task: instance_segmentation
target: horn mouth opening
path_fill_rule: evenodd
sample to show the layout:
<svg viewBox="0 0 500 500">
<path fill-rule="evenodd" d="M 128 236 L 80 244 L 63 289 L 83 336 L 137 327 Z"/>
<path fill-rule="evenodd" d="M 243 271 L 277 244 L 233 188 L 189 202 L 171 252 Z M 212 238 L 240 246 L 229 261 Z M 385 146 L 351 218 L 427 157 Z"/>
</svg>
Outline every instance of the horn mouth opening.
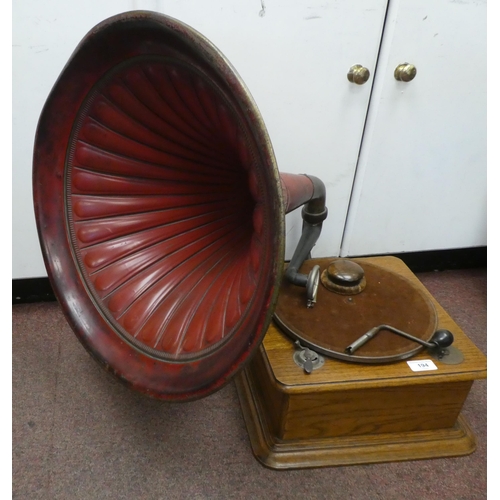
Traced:
<svg viewBox="0 0 500 500">
<path fill-rule="evenodd" d="M 106 317 L 124 339 L 146 354 L 162 359 L 187 360 L 204 356 L 224 343 L 238 330 L 251 304 L 260 276 L 260 262 L 265 252 L 264 215 L 256 177 L 255 156 L 249 144 L 248 134 L 231 105 L 216 86 L 195 69 L 170 58 L 138 56 L 115 68 L 98 83 L 81 106 L 70 141 L 66 166 L 66 204 L 68 228 L 79 269 L 92 296 Z"/>
<path fill-rule="evenodd" d="M 273 151 L 260 114 L 242 81 L 221 53 L 196 31 L 169 17 L 152 13 L 123 13 L 100 24 L 83 39 L 56 82 L 41 114 L 36 134 L 33 165 L 33 187 L 36 222 L 49 278 L 68 321 L 82 343 L 97 360 L 126 384 L 149 396 L 176 401 L 196 399 L 219 389 L 243 366 L 262 339 L 271 320 L 282 272 L 284 245 L 284 213 L 282 195 Z"/>
</svg>

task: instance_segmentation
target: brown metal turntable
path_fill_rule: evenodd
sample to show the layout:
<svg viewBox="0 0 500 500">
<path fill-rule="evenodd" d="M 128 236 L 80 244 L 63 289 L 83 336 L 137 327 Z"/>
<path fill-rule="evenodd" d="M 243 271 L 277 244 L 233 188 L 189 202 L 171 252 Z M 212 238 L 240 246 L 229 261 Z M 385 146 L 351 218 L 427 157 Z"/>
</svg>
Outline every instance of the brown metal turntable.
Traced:
<svg viewBox="0 0 500 500">
<path fill-rule="evenodd" d="M 380 329 L 375 336 L 351 354 L 345 351 L 350 345 L 375 327 L 382 325 L 396 329 L 423 341 L 430 341 L 437 328 L 437 314 L 433 304 L 426 294 L 409 280 L 401 275 L 378 265 L 360 260 L 330 259 L 316 259 L 307 261 L 302 268 L 302 272 L 307 273 L 315 266 L 319 266 L 323 277 L 332 266 L 345 268 L 350 265 L 356 270 L 357 265 L 364 272 L 362 288 L 353 286 L 339 286 L 334 291 L 322 285 L 318 286 L 317 299 L 314 307 L 306 307 L 301 289 L 285 281 L 282 285 L 274 317 L 276 323 L 282 331 L 316 352 L 342 360 L 363 363 L 378 363 L 391 362 L 410 358 L 426 347 L 408 338 L 403 337 L 385 328 Z M 352 294 L 349 289 L 355 288 Z"/>
</svg>

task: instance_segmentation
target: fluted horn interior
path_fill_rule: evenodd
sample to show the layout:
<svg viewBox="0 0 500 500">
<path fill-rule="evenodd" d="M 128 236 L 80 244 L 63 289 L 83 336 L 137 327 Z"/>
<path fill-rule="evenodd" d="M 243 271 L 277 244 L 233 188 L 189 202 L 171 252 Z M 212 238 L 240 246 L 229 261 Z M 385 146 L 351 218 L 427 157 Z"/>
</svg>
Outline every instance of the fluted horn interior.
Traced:
<svg viewBox="0 0 500 500">
<path fill-rule="evenodd" d="M 90 94 L 79 115 L 71 141 L 66 185 L 71 234 L 78 261 L 93 295 L 107 313 L 108 318 L 129 341 L 148 352 L 161 357 L 198 355 L 231 335 L 248 306 L 257 283 L 262 242 L 262 214 L 258 192 L 253 192 L 251 155 L 234 112 L 219 92 L 191 68 L 172 61 L 145 57 L 129 62 L 111 72 Z"/>
<path fill-rule="evenodd" d="M 164 399 L 190 399 L 206 395 L 221 386 L 255 350 L 270 321 L 282 268 L 284 212 L 279 176 L 268 136 L 257 108 L 235 71 L 217 49 L 199 33 L 172 18 L 149 12 L 124 13 L 101 23 L 83 39 L 56 83 L 41 114 L 35 143 L 34 166 L 34 200 L 38 229 L 48 273 L 62 307 L 80 340 L 105 367 L 141 392 Z"/>
</svg>

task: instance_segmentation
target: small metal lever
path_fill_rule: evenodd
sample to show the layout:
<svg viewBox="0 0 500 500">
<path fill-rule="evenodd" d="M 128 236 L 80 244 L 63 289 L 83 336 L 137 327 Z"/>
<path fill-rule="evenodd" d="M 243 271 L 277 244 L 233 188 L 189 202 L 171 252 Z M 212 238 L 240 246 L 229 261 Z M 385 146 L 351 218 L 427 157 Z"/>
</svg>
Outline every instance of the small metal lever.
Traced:
<svg viewBox="0 0 500 500">
<path fill-rule="evenodd" d="M 307 374 L 311 374 L 313 370 L 323 367 L 325 361 L 323 357 L 314 351 L 304 346 L 297 340 L 295 344 L 299 350 L 296 350 L 293 357 L 294 360 L 297 365 L 304 369 Z"/>
<path fill-rule="evenodd" d="M 317 299 L 317 295 L 320 277 L 320 265 L 315 265 L 310 272 L 306 284 L 307 304 L 307 308 L 312 308 L 316 303 Z"/>
</svg>

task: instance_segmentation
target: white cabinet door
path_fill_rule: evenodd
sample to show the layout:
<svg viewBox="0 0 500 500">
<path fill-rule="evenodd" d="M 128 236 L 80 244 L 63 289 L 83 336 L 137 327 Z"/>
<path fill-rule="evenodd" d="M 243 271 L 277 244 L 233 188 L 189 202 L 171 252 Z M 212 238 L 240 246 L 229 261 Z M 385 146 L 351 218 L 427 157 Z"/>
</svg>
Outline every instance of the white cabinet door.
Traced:
<svg viewBox="0 0 500 500">
<path fill-rule="evenodd" d="M 460 248 L 486 245 L 486 1 L 391 0 L 388 13 L 368 116 L 341 253 L 346 256 Z M 405 62 L 415 65 L 418 71 L 414 80 L 404 83 L 394 79 L 394 68 Z"/>
<path fill-rule="evenodd" d="M 211 2 L 200 0 L 168 1 L 150 1 L 88 0 L 75 7 L 72 2 L 60 0 L 17 0 L 13 5 L 13 265 L 13 278 L 46 276 L 38 245 L 31 199 L 31 162 L 34 134 L 39 114 L 52 85 L 81 38 L 98 22 L 122 11 L 139 9 L 152 10 L 172 16 L 190 25 L 206 36 L 223 52 L 243 78 L 261 111 L 272 141 L 280 171 L 313 174 L 326 183 L 329 215 L 323 226 L 323 232 L 313 254 L 317 256 L 338 255 L 373 78 L 363 85 L 350 84 L 346 76 L 351 65 L 361 64 L 374 72 L 388 0 L 222 0 Z M 287 216 L 287 258 L 291 255 L 301 233 L 300 210 Z"/>
<path fill-rule="evenodd" d="M 373 74 L 380 45 L 388 0 L 305 0 L 265 0 L 256 2 L 219 1 L 219 11 L 214 15 L 213 5 L 192 1 L 175 3 L 162 11 L 179 18 L 203 33 L 219 47 L 240 74 L 253 96 L 262 114 L 272 142 L 279 168 L 282 172 L 307 173 L 317 176 L 326 184 L 328 215 L 318 242 L 312 253 L 314 257 L 339 255 L 341 242 L 373 79 L 361 86 L 348 82 L 347 73 L 353 64 L 362 64 Z M 302 230 L 300 209 L 287 216 L 286 258 L 291 258 Z M 197 11 L 191 6 L 200 4 Z"/>
</svg>

